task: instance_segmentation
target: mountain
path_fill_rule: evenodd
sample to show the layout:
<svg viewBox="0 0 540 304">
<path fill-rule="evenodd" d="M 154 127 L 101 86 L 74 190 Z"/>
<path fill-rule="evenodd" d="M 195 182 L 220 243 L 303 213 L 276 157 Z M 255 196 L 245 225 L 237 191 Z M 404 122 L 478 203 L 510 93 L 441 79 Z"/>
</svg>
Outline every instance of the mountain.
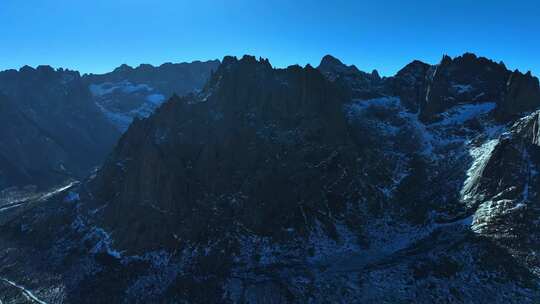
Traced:
<svg viewBox="0 0 540 304">
<path fill-rule="evenodd" d="M 338 59 L 330 55 L 326 55 L 322 59 L 317 69 L 330 80 L 340 85 L 342 89 L 346 91 L 350 96 L 350 98 L 372 98 L 380 96 L 378 88 L 377 88 L 383 81 L 376 70 L 373 70 L 370 74 L 360 71 L 355 65 L 348 66 L 344 64 Z"/>
<path fill-rule="evenodd" d="M 22 301 L 29 293 L 41 301 L 55 303 L 115 303 L 119 302 L 188 303 L 535 303 L 540 296 L 539 215 L 540 120 L 537 79 L 529 74 L 508 71 L 503 65 L 469 53 L 455 58 L 445 56 L 437 66 L 414 61 L 392 77 L 381 78 L 326 56 L 318 68 L 294 66 L 276 70 L 266 59 L 226 57 L 199 93 L 171 98 L 147 118 L 134 120 L 100 169 L 79 184 L 72 184 L 0 207 L 0 293 L 6 301 Z"/>
<path fill-rule="evenodd" d="M 55 70 L 48 66 L 40 66 L 36 69 L 24 67 L 19 70 L 0 71 L 0 190 L 13 186 L 35 185 L 43 189 L 57 184 L 69 178 L 82 178 L 95 166 L 100 165 L 120 135 L 103 116 L 94 103 L 88 90 L 78 72 L 60 69 Z"/>
<path fill-rule="evenodd" d="M 463 54 L 465 55 L 451 59 L 449 56 L 444 56 L 438 66 L 434 68 L 427 77 L 429 78 L 425 101 L 421 114 L 422 119 L 429 120 L 435 115 L 446 110 L 451 107 L 459 104 L 473 102 L 497 102 L 501 100 L 509 73 L 504 65 L 496 63 L 484 58 L 479 58 L 473 54 Z"/>
<path fill-rule="evenodd" d="M 87 74 L 83 76 L 84 82 L 88 85 L 96 104 L 101 110 L 121 132 L 124 132 L 135 117 L 142 118 L 148 117 L 162 103 L 173 94 L 184 95 L 200 91 L 220 63 L 218 60 L 204 62 L 196 61 L 189 63 L 166 63 L 157 67 L 147 64 L 143 64 L 133 68 L 127 65 L 123 65 L 108 73 L 99 75 Z"/>
<path fill-rule="evenodd" d="M 510 72 L 503 63 L 496 63 L 486 58 L 469 53 L 453 58 L 445 55 L 439 63 L 433 66 L 419 61 L 413 61 L 398 72 L 395 76 L 381 79 L 375 70 L 370 74 L 360 71 L 354 66 L 347 66 L 331 56 L 324 56 L 318 68 L 329 80 L 344 88 L 348 91 L 351 99 L 367 99 L 386 96 L 398 96 L 411 111 L 419 111 L 420 119 L 424 122 L 431 122 L 441 119 L 440 114 L 457 105 L 488 102 L 493 102 L 497 104 L 497 110 L 495 114 L 498 120 L 508 122 L 516 119 L 535 109 L 540 106 L 540 91 L 537 77 L 532 76 L 530 72 L 524 74 L 518 71 Z"/>
<path fill-rule="evenodd" d="M 506 84 L 507 87 L 503 98 L 500 104 L 497 114 L 503 119 L 516 119 L 523 115 L 527 112 L 538 107 L 540 96 L 540 91 L 538 78 L 532 76 L 530 72 L 523 74 L 518 71 L 514 71 L 510 76 Z"/>
<path fill-rule="evenodd" d="M 0 191 L 9 188 L 0 194 L 0 198 L 16 195 L 19 190 L 11 189 L 12 186 L 29 186 L 26 190 L 32 190 L 36 186 L 42 190 L 70 179 L 80 179 L 88 175 L 93 168 L 101 165 L 107 155 L 113 148 L 121 133 L 126 130 L 134 117 L 147 117 L 168 97 L 174 94 L 184 95 L 199 91 L 219 64 L 217 60 L 213 61 L 172 64 L 167 63 L 157 67 L 145 64 L 135 68 L 124 65 L 107 74 L 99 75 L 88 74 L 81 77 L 79 72 L 61 69 L 55 70 L 49 66 L 23 67 L 19 71 L 11 70 L 0 72 L 0 127 Z"/>
<path fill-rule="evenodd" d="M 291 67 L 284 70 L 274 70 L 267 61 L 260 61 L 247 56 L 238 61 L 228 56 L 199 97 L 173 98 L 149 119 L 135 122 L 119 143 L 111 157 L 94 181 L 94 195 L 99 203 L 106 201 L 110 203 L 103 211 L 103 225 L 119 231 L 118 235 L 125 238 L 126 249 L 152 250 L 169 243 L 173 247 L 178 245 L 173 235 L 186 239 L 205 237 L 214 238 L 222 232 L 210 233 L 205 219 L 211 219 L 211 206 L 218 204 L 217 212 L 241 212 L 230 219 L 240 223 L 230 223 L 231 227 L 238 225 L 261 234 L 277 237 L 287 229 L 306 230 L 304 220 L 312 223 L 321 211 L 319 205 L 336 195 L 347 195 L 341 187 L 349 186 L 349 176 L 344 177 L 343 186 L 334 180 L 343 173 L 341 168 L 354 166 L 354 150 L 348 134 L 346 120 L 341 111 L 344 100 L 337 90 L 314 68 Z M 132 217 L 118 222 L 117 214 L 126 208 L 132 209 Z M 312 167 L 319 163 L 328 163 L 329 168 L 323 172 Z M 233 199 L 238 206 L 230 205 Z M 189 221 L 182 224 L 179 218 Z"/>
</svg>

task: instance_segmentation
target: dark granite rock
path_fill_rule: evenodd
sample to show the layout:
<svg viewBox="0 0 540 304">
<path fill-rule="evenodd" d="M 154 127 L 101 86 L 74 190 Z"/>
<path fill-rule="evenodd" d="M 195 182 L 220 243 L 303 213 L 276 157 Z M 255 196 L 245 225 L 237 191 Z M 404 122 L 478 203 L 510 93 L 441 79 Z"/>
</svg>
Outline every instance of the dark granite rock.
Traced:
<svg viewBox="0 0 540 304">
<path fill-rule="evenodd" d="M 462 56 L 453 59 L 448 56 L 444 56 L 440 63 L 436 66 L 428 76 L 429 80 L 427 88 L 425 102 L 422 106 L 420 116 L 425 121 L 432 121 L 437 119 L 437 114 L 442 112 L 456 105 L 467 103 L 492 102 L 498 103 L 502 100 L 506 85 L 509 73 L 504 66 L 482 57 L 478 57 L 473 54 L 467 53 Z"/>
<path fill-rule="evenodd" d="M 55 70 L 48 66 L 40 66 L 35 69 L 23 66 L 19 71 L 11 70 L 0 72 L 0 155 L 0 189 L 10 186 L 23 186 L 31 184 L 43 187 L 50 187 L 70 178 L 81 178 L 88 174 L 92 168 L 101 164 L 120 135 L 107 120 L 95 105 L 86 86 L 81 79 L 78 72 L 63 70 Z"/>
<path fill-rule="evenodd" d="M 96 104 L 112 123 L 122 132 L 126 130 L 134 118 L 146 118 L 158 107 L 173 94 L 184 95 L 200 91 L 206 83 L 219 64 L 218 60 L 204 62 L 196 61 L 189 63 L 166 63 L 157 67 L 147 64 L 143 64 L 135 68 L 125 65 L 120 66 L 112 72 L 100 75 L 84 75 L 83 80 L 89 87 Z"/>
<path fill-rule="evenodd" d="M 469 54 L 454 59 L 445 56 L 437 67 L 414 61 L 393 77 L 379 79 L 378 73 L 366 74 L 326 56 L 319 68 L 294 66 L 275 70 L 266 59 L 226 57 L 201 92 L 182 97 L 174 96 L 146 119 L 136 119 L 97 174 L 79 185 L 5 207 L 0 206 L 0 275 L 26 286 L 45 302 L 74 303 L 146 302 L 155 303 L 533 303 L 539 298 L 540 236 L 539 218 L 540 114 L 527 112 L 535 106 L 528 103 L 536 85 L 528 76 L 508 82 L 510 74 L 503 65 Z M 0 282 L 0 300 L 15 302 L 24 298 L 16 289 Z M 121 67 L 120 72 L 132 73 L 129 67 Z M 365 91 L 359 95 L 352 94 L 358 87 Z M 518 119 L 512 118 L 523 111 L 527 115 Z"/>
<path fill-rule="evenodd" d="M 344 64 L 336 58 L 330 55 L 326 55 L 322 59 L 317 69 L 331 81 L 335 83 L 348 93 L 349 98 L 356 98 L 365 99 L 377 97 L 382 95 L 380 85 L 382 84 L 382 80 L 376 70 L 372 71 L 372 73 L 368 73 L 361 71 L 354 65 L 348 66 Z"/>
<path fill-rule="evenodd" d="M 521 117 L 524 113 L 540 108 L 540 90 L 538 78 L 532 76 L 530 72 L 523 74 L 518 71 L 514 71 L 510 76 L 507 82 L 504 97 L 498 105 L 496 113 L 497 118 L 503 121 L 509 121 Z"/>
<path fill-rule="evenodd" d="M 413 61 L 400 70 L 394 77 L 390 78 L 388 82 L 389 90 L 393 94 L 391 95 L 399 96 L 404 104 L 414 112 L 419 111 L 421 105 L 425 104 L 426 93 L 428 82 L 428 73 L 431 68 L 431 66 L 420 61 Z"/>
<path fill-rule="evenodd" d="M 185 241 L 204 242 L 240 225 L 258 234 L 278 237 L 288 228 L 307 232 L 316 218 L 339 213 L 353 181 L 350 174 L 355 170 L 354 157 L 356 153 L 348 134 L 347 123 L 342 111 L 344 100 L 340 92 L 316 70 L 310 67 L 292 67 L 282 70 L 274 70 L 266 60 L 259 61 L 249 55 L 240 59 L 226 58 L 199 96 L 180 98 L 174 97 L 161 107 L 151 118 L 134 123 L 120 141 L 113 154 L 98 175 L 94 185 L 99 202 L 108 202 L 102 221 L 116 236 L 119 245 L 129 249 L 143 250 L 154 249 L 164 245 L 175 247 L 174 234 Z"/>
<path fill-rule="evenodd" d="M 204 62 L 196 61 L 189 63 L 165 63 L 157 67 L 147 64 L 142 64 L 135 68 L 129 66 L 124 64 L 117 68 L 112 72 L 100 75 L 92 74 L 87 74 L 83 76 L 83 80 L 89 84 L 96 84 L 108 82 L 115 83 L 124 81 L 128 81 L 134 84 L 145 84 L 155 89 L 168 98 L 173 94 L 177 94 L 181 96 L 201 89 L 209 78 L 211 73 L 216 70 L 220 63 L 218 59 Z"/>
</svg>

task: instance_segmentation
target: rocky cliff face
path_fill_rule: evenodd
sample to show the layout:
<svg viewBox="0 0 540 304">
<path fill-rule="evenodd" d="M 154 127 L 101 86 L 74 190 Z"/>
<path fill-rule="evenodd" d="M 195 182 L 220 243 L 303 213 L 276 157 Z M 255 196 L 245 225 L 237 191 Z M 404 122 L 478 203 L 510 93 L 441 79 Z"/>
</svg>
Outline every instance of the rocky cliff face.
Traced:
<svg viewBox="0 0 540 304">
<path fill-rule="evenodd" d="M 413 112 L 419 111 L 421 120 L 428 122 L 440 119 L 439 115 L 452 107 L 463 104 L 471 103 L 494 102 L 498 104 L 498 109 L 495 114 L 500 121 L 508 121 L 515 119 L 525 112 L 533 110 L 540 105 L 538 101 L 538 80 L 529 73 L 524 75 L 518 71 L 512 72 L 508 71 L 504 65 L 466 52 L 463 56 L 452 58 L 444 55 L 440 63 L 433 66 L 419 61 L 413 61 L 392 77 L 380 78 L 376 71 L 370 74 L 360 71 L 354 66 L 347 66 L 331 56 L 325 56 L 318 68 L 329 80 L 344 88 L 351 98 L 364 99 L 386 96 L 398 96 L 409 109 Z"/>
<path fill-rule="evenodd" d="M 77 72 L 62 70 L 55 70 L 47 66 L 41 66 L 36 69 L 25 67 L 17 71 L 11 70 L 0 73 L 0 146 L 0 189 L 11 186 L 36 185 L 42 187 L 55 185 L 68 178 L 80 178 L 89 173 L 92 167 L 100 165 L 119 135 L 95 105 L 87 88 Z"/>
<path fill-rule="evenodd" d="M 522 114 L 531 111 L 540 106 L 538 80 L 529 73 L 524 75 L 518 71 L 512 72 L 508 71 L 504 65 L 469 53 L 460 56 L 455 58 L 444 56 L 439 64 L 431 65 L 418 61 L 413 61 L 392 77 L 380 78 L 375 71 L 370 74 L 360 71 L 354 66 L 347 66 L 331 56 L 325 56 L 318 68 L 329 80 L 339 86 L 348 94 L 351 99 L 367 99 L 386 96 L 397 96 L 411 112 L 419 112 L 421 121 L 432 122 L 442 119 L 440 115 L 455 106 L 487 102 L 493 102 L 497 104 L 497 110 L 494 114 L 498 120 L 507 122 L 517 118 Z"/>
<path fill-rule="evenodd" d="M 479 58 L 472 54 L 463 54 L 465 55 L 453 59 L 447 56 L 443 57 L 442 61 L 434 68 L 429 78 L 429 83 L 427 89 L 425 102 L 422 108 L 421 117 L 425 120 L 433 119 L 434 115 L 438 114 L 455 105 L 466 103 L 489 102 L 497 102 L 502 99 L 509 74 L 504 65 L 493 62 L 485 58 Z"/>
<path fill-rule="evenodd" d="M 41 187 L 48 187 L 70 178 L 81 178 L 87 175 L 93 167 L 100 165 L 111 150 L 122 132 L 126 130 L 134 117 L 147 117 L 169 96 L 175 93 L 182 95 L 200 90 L 218 65 L 219 61 L 198 62 L 175 64 L 168 63 L 157 67 L 142 65 L 136 68 L 122 66 L 110 73 L 99 75 L 85 75 L 81 77 L 79 72 L 61 69 L 55 70 L 48 66 L 41 66 L 36 69 L 24 67 L 18 71 L 12 70 L 0 72 L 1 129 L 0 134 L 0 190 L 12 186 L 34 185 Z"/>
<path fill-rule="evenodd" d="M 382 83 L 382 79 L 376 70 L 373 70 L 372 73 L 366 73 L 359 70 L 355 65 L 348 66 L 344 64 L 336 58 L 330 55 L 326 55 L 322 59 L 317 69 L 331 81 L 337 84 L 343 90 L 348 93 L 350 98 L 373 98 L 381 95 L 380 88 L 378 88 Z"/>
<path fill-rule="evenodd" d="M 429 64 L 424 63 L 420 61 L 413 61 L 402 69 L 393 77 L 388 81 L 388 85 L 391 95 L 399 96 L 403 103 L 413 112 L 418 112 L 421 105 L 424 105 L 426 98 L 426 93 L 428 85 L 428 74 L 433 73 L 432 68 Z"/>
<path fill-rule="evenodd" d="M 519 120 L 505 133 L 498 139 L 491 153 L 484 162 L 474 185 L 468 194 L 469 199 L 479 205 L 472 227 L 474 231 L 483 235 L 487 235 L 509 251 L 520 257 L 520 261 L 527 267 L 537 272 L 539 263 L 538 255 L 540 240 L 540 228 L 538 220 L 540 213 L 540 197 L 539 168 L 540 162 L 539 123 L 540 113 L 537 111 Z"/>
<path fill-rule="evenodd" d="M 504 96 L 499 105 L 496 115 L 502 120 L 507 120 L 505 121 L 516 119 L 522 116 L 526 113 L 537 108 L 540 104 L 540 90 L 538 78 L 532 76 L 530 72 L 523 74 L 518 71 L 514 71 L 507 80 Z"/>
<path fill-rule="evenodd" d="M 217 60 L 204 62 L 196 61 L 189 63 L 166 63 L 156 67 L 146 64 L 133 68 L 127 65 L 122 65 L 112 72 L 100 75 L 91 74 L 83 76 L 84 82 L 88 85 L 96 104 L 109 120 L 114 123 L 121 132 L 125 131 L 134 118 L 146 118 L 167 99 L 174 94 L 181 96 L 200 91 L 211 75 L 217 68 L 220 62 Z"/>
<path fill-rule="evenodd" d="M 352 187 L 356 151 L 348 135 L 346 119 L 342 114 L 343 99 L 339 91 L 313 68 L 290 67 L 284 70 L 274 70 L 267 61 L 261 61 L 247 56 L 241 59 L 226 58 L 200 96 L 170 99 L 151 119 L 135 122 L 120 142 L 110 160 L 96 178 L 96 197 L 109 204 L 105 209 L 104 225 L 117 232 L 127 246 L 151 249 L 166 243 L 173 247 L 177 242 L 174 236 L 186 241 L 202 242 L 216 237 L 212 224 L 227 230 L 243 227 L 262 235 L 281 237 L 289 229 L 306 233 L 317 218 L 328 216 L 329 211 L 337 214 L 342 205 L 333 203 L 350 195 L 348 187 Z M 133 211 L 125 221 L 116 220 L 126 207 Z"/>
<path fill-rule="evenodd" d="M 531 110 L 537 104 L 526 97 L 535 86 L 531 76 L 523 75 L 525 85 L 511 85 L 511 73 L 499 64 L 469 54 L 456 58 L 445 58 L 437 67 L 414 61 L 394 76 L 370 82 L 359 81 L 357 70 L 326 57 L 319 68 L 293 66 L 286 69 L 274 69 L 266 59 L 226 57 L 200 93 L 168 100 L 149 118 L 134 121 L 98 173 L 76 186 L 2 208 L 0 241 L 0 274 L 49 302 L 70 303 L 110 302 L 223 303 L 327 303 L 331 302 L 364 303 L 534 303 L 540 296 L 539 228 L 538 221 L 539 114 Z M 352 96 L 359 84 L 373 94 Z M 10 285 L 0 285 L 0 291 L 15 293 Z M 524 118 L 512 119 L 513 115 L 525 112 Z"/>
</svg>

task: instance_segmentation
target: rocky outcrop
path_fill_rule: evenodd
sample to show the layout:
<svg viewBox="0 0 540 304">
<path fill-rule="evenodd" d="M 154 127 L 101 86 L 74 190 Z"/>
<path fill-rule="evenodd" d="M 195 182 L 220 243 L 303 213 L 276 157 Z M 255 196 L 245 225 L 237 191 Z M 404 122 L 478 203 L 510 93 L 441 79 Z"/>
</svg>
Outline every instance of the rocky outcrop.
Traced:
<svg viewBox="0 0 540 304">
<path fill-rule="evenodd" d="M 147 250 L 164 246 L 173 247 L 178 245 L 175 235 L 184 242 L 202 242 L 242 226 L 259 235 L 281 237 L 289 229 L 305 234 L 316 221 L 328 222 L 326 216 L 338 216 L 351 192 L 353 180 L 351 173 L 355 171 L 355 149 L 348 135 L 347 123 L 342 111 L 343 100 L 341 93 L 316 70 L 310 67 L 302 68 L 295 66 L 280 70 L 273 69 L 267 61 L 245 56 L 241 60 L 227 56 L 200 96 L 180 98 L 174 97 L 165 104 L 149 119 L 134 122 L 94 181 L 95 195 L 102 202 L 107 202 L 101 223 L 112 231 L 119 245 L 128 249 Z"/>
<path fill-rule="evenodd" d="M 344 64 L 338 59 L 330 55 L 325 55 L 322 59 L 317 69 L 324 75 L 334 79 L 340 76 L 340 74 L 349 75 L 358 74 L 361 72 L 354 65 L 348 66 Z"/>
<path fill-rule="evenodd" d="M 507 82 L 504 96 L 498 105 L 496 113 L 498 120 L 507 121 L 521 117 L 525 113 L 536 109 L 540 107 L 540 90 L 538 78 L 532 76 L 530 72 L 523 74 L 518 71 L 514 71 L 510 76 Z"/>
<path fill-rule="evenodd" d="M 540 113 L 537 111 L 517 121 L 508 132 L 502 135 L 483 165 L 472 191 L 471 197 L 478 206 L 472 225 L 472 230 L 479 234 L 489 238 L 505 249 L 518 259 L 523 266 L 529 269 L 538 269 L 540 262 L 538 256 L 540 240 L 540 225 L 538 221 L 540 214 L 540 148 L 538 123 L 540 118 Z"/>
<path fill-rule="evenodd" d="M 40 66 L 35 69 L 23 66 L 19 71 L 9 70 L 0 73 L 0 137 L 0 161 L 2 165 L 0 172 L 0 188 L 14 186 L 34 185 L 46 187 L 58 184 L 66 179 L 83 177 L 95 166 L 100 165 L 120 135 L 107 120 L 93 102 L 89 91 L 77 72 L 59 69 L 55 70 L 48 66 Z"/>
<path fill-rule="evenodd" d="M 505 89 L 507 80 L 509 76 L 509 72 L 504 65 L 496 63 L 483 57 L 478 57 L 473 54 L 468 53 L 452 59 L 448 56 L 444 56 L 440 63 L 432 70 L 432 74 L 428 75 L 429 81 L 427 88 L 425 100 L 421 108 L 420 116 L 425 121 L 430 121 L 436 119 L 436 115 L 456 105 L 467 103 L 490 102 L 498 102 L 502 99 Z"/>
<path fill-rule="evenodd" d="M 479 156 L 472 148 L 496 140 L 497 134 L 490 130 L 503 128 L 489 116 L 494 103 L 457 103 L 442 112 L 437 123 L 424 123 L 399 98 L 388 97 L 350 102 L 348 93 L 336 82 L 312 68 L 294 66 L 281 70 L 273 69 L 267 60 L 247 56 L 239 60 L 228 56 L 199 95 L 172 99 L 146 120 L 136 121 L 122 138 L 114 153 L 94 180 L 87 184 L 90 193 L 82 198 L 88 211 L 100 210 L 92 221 L 111 233 L 115 248 L 129 255 L 162 250 L 194 254 L 194 262 L 189 264 L 189 277 L 178 276 L 171 284 L 173 290 L 188 288 L 192 294 L 182 296 L 170 291 L 178 299 L 216 300 L 217 294 L 227 293 L 233 301 L 246 297 L 258 303 L 269 289 L 273 299 L 301 302 L 307 295 L 304 288 L 332 287 L 317 295 L 327 301 L 360 298 L 366 301 L 387 297 L 393 300 L 415 300 L 421 288 L 400 292 L 406 284 L 401 282 L 414 278 L 422 286 L 437 285 L 422 302 L 447 295 L 446 285 L 438 283 L 442 278 L 454 288 L 452 299 L 478 299 L 469 292 L 481 286 L 490 290 L 485 296 L 495 301 L 524 300 L 535 291 L 529 287 L 516 287 L 536 281 L 531 271 L 537 263 L 525 264 L 506 250 L 529 244 L 534 237 L 523 243 L 506 247 L 490 234 L 478 231 L 485 196 L 504 191 L 500 186 L 524 190 L 525 175 L 518 175 L 522 153 L 507 152 L 498 145 Z M 434 70 L 420 63 L 415 63 L 400 74 L 402 83 L 411 75 L 417 89 L 402 94 L 414 96 L 421 86 L 423 74 Z M 500 299 L 490 296 L 500 288 L 483 280 L 495 273 L 500 275 L 502 284 L 513 284 L 509 294 L 499 293 Z M 197 293 L 199 279 L 206 285 L 212 283 L 214 295 Z M 345 282 L 355 285 L 346 296 L 333 292 Z M 357 254 L 333 252 L 344 246 Z M 406 238 L 389 236 L 405 229 Z M 372 287 L 382 291 L 375 295 L 364 292 Z M 311 278 L 309 282 L 297 283 L 296 277 Z M 339 272 L 356 274 L 345 278 L 335 274 Z M 390 284 L 378 276 L 394 278 Z M 497 165 L 494 159 L 504 160 L 505 164 Z M 491 222 L 487 226 L 497 229 L 498 224 Z M 254 278 L 271 281 L 256 283 Z M 221 260 L 219 266 L 209 260 Z M 334 242 L 328 249 L 325 242 Z"/>
<path fill-rule="evenodd" d="M 146 119 L 136 119 L 97 174 L 72 188 L 62 188 L 30 200 L 0 206 L 0 274 L 29 289 L 45 302 L 84 303 L 90 302 L 289 303 L 380 303 L 533 303 L 540 297 L 538 204 L 539 114 L 534 112 L 509 124 L 494 117 L 499 101 L 490 98 L 504 95 L 507 86 L 499 84 L 502 66 L 467 54 L 457 59 L 444 58 L 439 76 L 432 78 L 439 67 L 413 62 L 393 77 L 371 87 L 378 98 L 352 98 L 352 82 L 338 80 L 356 71 L 326 57 L 322 70 L 309 66 L 274 69 L 266 59 L 226 57 L 199 94 L 171 98 Z M 23 298 L 0 281 L 0 300 L 12 301 Z M 493 96 L 469 100 L 475 90 Z M 427 102 L 448 101 L 440 107 L 429 107 Z M 425 107 L 435 110 L 424 118 Z"/>
<path fill-rule="evenodd" d="M 495 196 L 499 199 L 513 199 L 517 203 L 519 199 L 528 200 L 537 200 L 533 195 L 539 191 L 538 184 L 535 179 L 538 174 L 536 167 L 539 162 L 540 151 L 539 132 L 538 126 L 540 113 L 537 111 L 517 121 L 508 132 L 503 134 L 498 140 L 484 167 L 476 189 L 476 195 L 483 197 L 487 193 L 489 198 Z"/>
<path fill-rule="evenodd" d="M 453 107 L 465 104 L 476 104 L 486 102 L 492 102 L 497 104 L 495 115 L 499 121 L 509 121 L 518 117 L 522 114 L 540 107 L 538 80 L 529 73 L 523 74 L 517 71 L 512 73 L 506 69 L 503 63 L 496 63 L 488 59 L 467 53 L 461 56 L 453 58 L 445 55 L 440 63 L 434 66 L 418 61 L 413 61 L 392 77 L 380 78 L 376 72 L 370 74 L 360 71 L 354 66 L 347 66 L 337 59 L 329 55 L 323 58 L 318 69 L 331 81 L 341 87 L 343 91 L 348 93 L 350 99 L 368 99 L 386 96 L 397 96 L 413 112 L 419 112 L 420 118 L 426 122 L 433 122 L 441 119 L 440 114 Z"/>
<path fill-rule="evenodd" d="M 418 61 L 413 61 L 407 65 L 387 81 L 387 85 L 392 95 L 398 96 L 407 107 L 413 112 L 418 112 L 421 105 L 424 105 L 428 83 L 428 74 L 432 67 L 428 64 Z"/>
<path fill-rule="evenodd" d="M 344 64 L 338 59 L 330 55 L 326 55 L 322 59 L 317 69 L 331 81 L 335 83 L 348 93 L 350 98 L 357 98 L 364 99 L 377 97 L 382 95 L 382 88 L 380 87 L 382 83 L 382 79 L 376 70 L 373 70 L 372 73 L 368 73 L 361 71 L 354 65 L 348 66 Z"/>
</svg>

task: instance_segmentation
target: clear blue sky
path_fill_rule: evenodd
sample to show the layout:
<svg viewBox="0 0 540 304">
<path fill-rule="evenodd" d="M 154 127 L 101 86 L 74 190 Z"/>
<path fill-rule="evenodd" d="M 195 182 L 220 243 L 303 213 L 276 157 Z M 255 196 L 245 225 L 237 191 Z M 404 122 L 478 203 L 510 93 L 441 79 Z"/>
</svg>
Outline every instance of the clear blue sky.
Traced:
<svg viewBox="0 0 540 304">
<path fill-rule="evenodd" d="M 281 67 L 296 63 L 317 65 L 323 55 L 332 54 L 346 63 L 357 65 L 360 69 L 369 71 L 376 68 L 384 75 L 390 75 L 415 58 L 436 64 L 444 53 L 454 56 L 469 51 L 497 60 L 503 60 L 509 68 L 518 68 L 540 74 L 540 4 L 538 0 L 430 0 L 375 0 L 369 1 L 319 0 L 194 0 L 0 0 L 0 69 L 17 68 L 26 64 L 33 66 L 43 64 L 80 70 L 84 72 L 106 72 L 123 63 L 134 65 L 142 63 L 159 64 L 170 61 L 174 62 L 221 58 L 228 54 L 240 56 L 246 53 L 269 58 L 273 65 Z"/>
</svg>

